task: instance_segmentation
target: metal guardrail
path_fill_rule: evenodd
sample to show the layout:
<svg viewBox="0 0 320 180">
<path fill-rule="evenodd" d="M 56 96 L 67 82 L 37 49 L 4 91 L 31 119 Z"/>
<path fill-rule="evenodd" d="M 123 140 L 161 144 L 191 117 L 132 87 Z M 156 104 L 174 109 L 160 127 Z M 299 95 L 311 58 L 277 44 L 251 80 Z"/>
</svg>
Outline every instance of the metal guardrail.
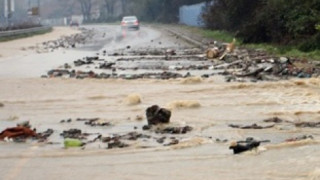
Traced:
<svg viewBox="0 0 320 180">
<path fill-rule="evenodd" d="M 25 29 L 17 30 L 4 31 L 0 31 L 0 37 L 6 37 L 18 35 L 24 34 L 37 32 L 40 31 L 48 30 L 52 28 L 51 26 L 44 26 L 42 27 L 38 27 Z"/>
</svg>

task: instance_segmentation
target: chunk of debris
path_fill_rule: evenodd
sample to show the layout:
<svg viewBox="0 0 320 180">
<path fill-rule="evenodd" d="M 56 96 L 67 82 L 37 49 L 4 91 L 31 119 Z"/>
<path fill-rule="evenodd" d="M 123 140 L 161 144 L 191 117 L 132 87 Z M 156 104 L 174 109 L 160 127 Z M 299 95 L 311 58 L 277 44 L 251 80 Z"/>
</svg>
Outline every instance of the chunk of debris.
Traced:
<svg viewBox="0 0 320 180">
<path fill-rule="evenodd" d="M 66 139 L 66 138 L 77 139 L 86 139 L 89 134 L 82 133 L 82 131 L 78 129 L 71 129 L 67 130 L 63 131 L 64 132 L 59 135 L 61 136 Z"/>
<path fill-rule="evenodd" d="M 186 134 L 188 132 L 192 131 L 193 128 L 189 126 L 186 126 L 182 127 L 167 127 L 163 129 L 158 129 L 157 128 L 156 133 L 167 134 Z"/>
<path fill-rule="evenodd" d="M 255 124 L 250 125 L 246 125 L 242 126 L 243 125 L 238 125 L 230 124 L 229 127 L 243 129 L 265 129 L 272 128 L 276 125 L 272 124 L 274 125 L 264 126 L 260 126 L 254 123 Z"/>
<path fill-rule="evenodd" d="M 238 154 L 243 152 L 248 151 L 255 149 L 259 146 L 260 146 L 260 143 L 267 142 L 271 142 L 268 140 L 258 141 L 251 137 L 247 137 L 245 141 L 239 141 L 235 142 L 237 141 L 232 142 L 229 148 L 230 149 L 232 149 L 234 154 Z"/>
<path fill-rule="evenodd" d="M 166 144 L 163 145 L 165 146 L 170 146 L 174 145 L 179 144 L 179 140 L 174 138 L 170 140 L 172 141 Z"/>
<path fill-rule="evenodd" d="M 291 142 L 304 140 L 309 139 L 313 139 L 315 138 L 311 135 L 303 135 L 296 137 L 287 139 L 284 141 L 289 142 Z"/>
<path fill-rule="evenodd" d="M 272 123 L 270 122 L 276 123 L 280 123 L 284 122 L 284 120 L 277 117 L 273 117 L 268 119 L 262 120 L 265 122 Z"/>
<path fill-rule="evenodd" d="M 47 129 L 46 131 L 39 133 L 37 133 L 37 136 L 38 142 L 43 142 L 47 141 L 48 138 L 54 133 L 53 129 Z"/>
<path fill-rule="evenodd" d="M 124 148 L 129 146 L 129 145 L 124 143 L 119 140 L 115 140 L 108 142 L 108 146 L 107 149 L 120 148 Z"/>
<path fill-rule="evenodd" d="M 0 107 L 4 107 L 4 104 L 0 102 Z"/>
<path fill-rule="evenodd" d="M 158 105 L 154 105 L 146 109 L 146 115 L 148 123 L 148 125 L 156 125 L 160 123 L 168 123 L 170 122 L 171 112 L 170 110 L 164 108 L 160 108 Z"/>
<path fill-rule="evenodd" d="M 77 147 L 81 147 L 85 145 L 86 143 L 83 142 L 78 139 L 66 138 L 64 141 L 64 147 L 66 148 Z"/>
<path fill-rule="evenodd" d="M 26 127 L 18 126 L 20 127 L 16 127 L 8 128 L 4 130 L 0 133 L 0 140 L 4 140 L 5 138 L 14 139 L 19 138 L 26 139 L 32 137 L 36 137 L 36 135 L 37 135 L 35 131 L 30 129 L 31 128 Z"/>
<path fill-rule="evenodd" d="M 207 49 L 206 53 L 206 57 L 209 59 L 213 59 L 219 57 L 219 54 L 220 52 L 218 47 L 213 47 L 215 48 L 211 48 Z"/>
<path fill-rule="evenodd" d="M 296 125 L 294 126 L 299 127 L 303 127 L 316 128 L 320 128 L 320 122 L 299 122 L 294 124 Z"/>
</svg>

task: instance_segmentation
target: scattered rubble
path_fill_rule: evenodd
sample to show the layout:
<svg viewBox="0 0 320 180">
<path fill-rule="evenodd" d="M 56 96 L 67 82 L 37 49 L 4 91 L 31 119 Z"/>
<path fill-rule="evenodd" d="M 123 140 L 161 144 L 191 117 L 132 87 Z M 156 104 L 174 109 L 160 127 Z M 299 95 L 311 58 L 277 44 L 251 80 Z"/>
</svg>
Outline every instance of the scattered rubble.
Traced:
<svg viewBox="0 0 320 180">
<path fill-rule="evenodd" d="M 29 49 L 34 49 L 37 51 L 35 52 L 41 53 L 52 52 L 60 48 L 75 48 L 79 45 L 84 44 L 94 36 L 94 31 L 89 29 L 81 28 L 81 33 L 76 34 L 68 36 L 63 36 L 57 40 L 53 40 L 44 42 L 41 44 L 36 45 L 38 46 L 33 47 L 29 47 Z"/>
<path fill-rule="evenodd" d="M 87 136 L 91 135 L 87 133 L 81 133 L 83 132 L 79 129 L 71 129 L 63 131 L 60 135 L 61 136 L 65 139 L 67 138 L 76 139 L 87 139 Z"/>
<path fill-rule="evenodd" d="M 277 117 L 273 117 L 268 119 L 263 120 L 264 122 L 273 123 L 279 123 L 286 122 L 286 121 Z"/>
<path fill-rule="evenodd" d="M 39 142 L 46 142 L 50 136 L 54 133 L 54 130 L 52 129 L 48 129 L 45 131 L 37 134 L 38 143 Z"/>
<path fill-rule="evenodd" d="M 75 120 L 77 121 L 81 121 L 85 122 L 85 124 L 93 127 L 98 126 L 111 126 L 111 123 L 99 118 L 93 118 L 89 119 L 83 118 L 79 118 Z"/>
<path fill-rule="evenodd" d="M 165 134 L 186 134 L 188 132 L 192 131 L 193 128 L 189 126 L 186 126 L 182 127 L 167 127 L 163 129 L 158 129 L 155 131 L 156 133 Z"/>
<path fill-rule="evenodd" d="M 284 141 L 288 142 L 292 142 L 304 140 L 309 139 L 314 139 L 312 135 L 303 135 L 296 137 L 287 139 Z"/>
<path fill-rule="evenodd" d="M 320 122 L 299 122 L 294 124 L 296 125 L 294 126 L 299 127 L 303 127 L 316 128 L 320 128 Z"/>
<path fill-rule="evenodd" d="M 230 124 L 229 127 L 243 129 L 265 129 L 272 128 L 276 125 L 272 124 L 274 125 L 265 126 L 261 126 L 254 123 L 255 124 L 249 125 L 238 125 Z"/>
</svg>

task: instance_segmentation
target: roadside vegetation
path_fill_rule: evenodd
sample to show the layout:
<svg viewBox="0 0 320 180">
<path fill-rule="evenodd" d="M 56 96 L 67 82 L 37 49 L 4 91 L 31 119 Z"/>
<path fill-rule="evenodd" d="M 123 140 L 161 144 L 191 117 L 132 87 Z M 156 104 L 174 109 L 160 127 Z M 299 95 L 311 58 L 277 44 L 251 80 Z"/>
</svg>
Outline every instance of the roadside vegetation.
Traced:
<svg viewBox="0 0 320 180">
<path fill-rule="evenodd" d="M 0 37 L 0 42 L 4 42 L 18 39 L 30 37 L 34 36 L 48 33 L 52 31 L 52 28 L 51 28 L 47 30 L 43 30 L 36 32 L 30 33 L 26 33 L 17 35 L 4 37 Z"/>
<path fill-rule="evenodd" d="M 237 37 L 238 41 L 244 46 L 250 48 L 258 48 L 263 49 L 271 53 L 288 56 L 292 56 L 311 59 L 320 60 L 320 0 L 305 0 L 307 1 L 293 0 L 289 1 L 283 0 L 258 0 L 254 1 L 248 0 L 215 0 L 214 5 L 208 6 L 203 15 L 206 26 L 211 31 L 205 30 L 200 30 L 204 36 L 216 38 L 225 41 L 230 41 L 230 38 Z"/>
</svg>

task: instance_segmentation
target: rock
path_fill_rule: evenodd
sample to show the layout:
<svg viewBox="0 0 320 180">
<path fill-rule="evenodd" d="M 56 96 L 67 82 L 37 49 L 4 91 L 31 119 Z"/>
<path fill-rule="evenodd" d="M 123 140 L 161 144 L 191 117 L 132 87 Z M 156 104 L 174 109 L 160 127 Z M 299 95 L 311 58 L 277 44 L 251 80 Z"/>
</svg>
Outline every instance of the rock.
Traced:
<svg viewBox="0 0 320 180">
<path fill-rule="evenodd" d="M 114 140 L 110 142 L 109 141 L 107 149 L 120 148 L 128 147 L 129 145 L 124 143 L 119 140 Z"/>
<path fill-rule="evenodd" d="M 0 102 L 0 107 L 4 107 L 4 104 Z"/>
<path fill-rule="evenodd" d="M 62 131 L 64 132 L 59 135 L 61 136 L 66 139 L 66 138 L 77 139 L 87 139 L 85 138 L 89 135 L 87 134 L 83 134 L 81 130 L 77 129 L 68 129 L 70 130 Z"/>
<path fill-rule="evenodd" d="M 170 123 L 171 111 L 164 108 L 160 108 L 158 105 L 154 105 L 148 108 L 147 108 L 146 112 L 147 122 L 148 120 L 148 125 L 156 125 L 160 123 Z"/>
<path fill-rule="evenodd" d="M 193 128 L 189 126 L 184 126 L 186 127 L 167 127 L 161 130 L 160 129 L 156 130 L 156 133 L 167 134 L 186 134 L 188 132 L 192 131 Z"/>
<path fill-rule="evenodd" d="M 141 128 L 144 130 L 150 130 L 151 129 L 151 125 L 145 125 Z"/>
<path fill-rule="evenodd" d="M 37 134 L 37 138 L 39 142 L 42 142 L 47 141 L 48 138 L 54 133 L 53 129 L 48 129 L 45 131 Z"/>
<path fill-rule="evenodd" d="M 175 139 L 170 140 L 172 141 L 166 144 L 163 145 L 165 146 L 170 146 L 175 145 L 179 143 L 179 140 L 174 138 Z"/>
<path fill-rule="evenodd" d="M 253 140 L 251 141 L 250 141 L 246 143 L 242 144 L 237 142 L 232 142 L 229 148 L 230 149 L 232 149 L 234 154 L 237 154 L 247 151 L 257 148 L 259 145 L 260 147 L 260 142 L 258 141 Z"/>
</svg>

